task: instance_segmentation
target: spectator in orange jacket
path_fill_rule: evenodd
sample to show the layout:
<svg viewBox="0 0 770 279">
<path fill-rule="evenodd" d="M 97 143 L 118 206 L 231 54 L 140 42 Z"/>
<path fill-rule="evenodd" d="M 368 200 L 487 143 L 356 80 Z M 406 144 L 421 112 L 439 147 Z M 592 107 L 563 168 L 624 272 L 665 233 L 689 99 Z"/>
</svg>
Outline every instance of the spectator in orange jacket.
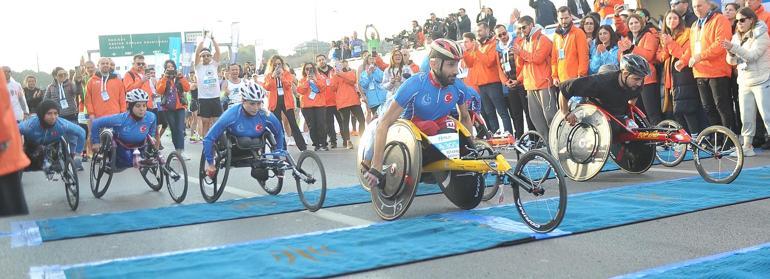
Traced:
<svg viewBox="0 0 770 279">
<path fill-rule="evenodd" d="M 285 114 L 295 142 L 297 147 L 300 151 L 304 151 L 307 147 L 303 136 L 298 126 L 295 116 L 294 111 L 296 107 L 292 91 L 294 76 L 290 73 L 288 68 L 285 64 L 282 57 L 275 55 L 269 59 L 265 73 L 264 83 L 264 87 L 268 92 L 268 109 L 275 114 L 278 119 L 281 119 L 281 115 Z"/>
<path fill-rule="evenodd" d="M 615 13 L 615 8 L 618 4 L 622 6 L 625 2 L 622 0 L 595 0 L 594 5 L 594 11 L 598 12 L 603 20 L 606 16 L 611 15 Z"/>
<path fill-rule="evenodd" d="M 185 120 L 187 104 L 185 93 L 190 91 L 190 83 L 177 68 L 176 63 L 172 60 L 167 60 L 164 64 L 165 71 L 163 77 L 158 81 L 157 88 L 157 93 L 166 97 L 165 102 L 161 102 L 168 125 L 171 131 L 172 141 L 176 150 L 186 161 L 190 159 L 183 154 L 185 137 Z"/>
<path fill-rule="evenodd" d="M 329 151 L 326 130 L 326 98 L 324 94 L 328 94 L 326 89 L 327 85 L 326 80 L 323 76 L 318 73 L 314 63 L 304 63 L 302 70 L 303 77 L 299 82 L 297 91 L 301 96 L 301 101 L 302 113 L 308 126 L 311 138 L 315 151 L 321 150 L 325 151 Z"/>
<path fill-rule="evenodd" d="M 618 52 L 619 58 L 626 54 L 638 54 L 647 60 L 651 70 L 651 74 L 645 77 L 640 99 L 641 103 L 637 102 L 637 106 L 643 109 L 646 114 L 651 125 L 656 125 L 663 120 L 660 98 L 660 92 L 658 84 L 658 78 L 653 61 L 655 61 L 659 43 L 659 36 L 657 31 L 653 28 L 647 28 L 645 19 L 638 14 L 634 13 L 629 16 L 627 23 L 629 32 L 618 44 L 619 50 Z"/>
<path fill-rule="evenodd" d="M 29 165 L 30 161 L 23 151 L 20 131 L 16 122 L 13 110 L 10 103 L 10 94 L 8 90 L 6 82 L 0 82 L 0 161 L 4 162 L 0 166 L 0 217 L 29 214 L 25 198 L 21 184 L 21 171 Z M 6 80 L 4 71 L 0 71 L 0 80 Z"/>
<path fill-rule="evenodd" d="M 512 50 L 516 56 L 518 73 L 517 78 L 524 86 L 524 88 L 527 92 L 528 111 L 535 128 L 547 141 L 550 123 L 557 111 L 557 97 L 556 92 L 551 90 L 552 82 L 551 83 L 552 71 L 550 63 L 553 44 L 542 32 L 540 27 L 534 25 L 534 20 L 529 16 L 524 16 L 517 22 L 517 29 L 523 35 L 516 42 Z"/>
<path fill-rule="evenodd" d="M 335 73 L 332 83 L 337 87 L 337 98 L 336 105 L 338 110 L 342 117 L 342 127 L 349 127 L 350 123 L 351 113 L 358 121 L 359 126 L 358 130 L 363 132 L 365 120 L 363 111 L 361 107 L 361 98 L 356 90 L 357 77 L 356 72 L 349 68 L 348 61 L 343 59 L 339 68 Z M 349 138 L 343 142 L 343 148 L 353 149 L 353 145 Z"/>
<path fill-rule="evenodd" d="M 746 6 L 750 7 L 755 13 L 757 16 L 758 20 L 760 20 L 764 22 L 767 26 L 770 26 L 770 12 L 766 11 L 766 10 L 763 5 L 761 0 L 747 0 L 746 2 Z M 770 33 L 770 29 L 768 29 L 769 34 Z"/>
<path fill-rule="evenodd" d="M 349 140 L 349 131 L 348 127 L 343 127 L 342 118 L 336 106 L 336 97 L 337 87 L 332 83 L 332 79 L 336 72 L 335 68 L 326 63 L 327 59 L 325 55 L 321 54 L 316 57 L 316 66 L 318 73 L 322 76 L 326 86 L 326 91 L 324 95 L 326 99 L 326 118 L 325 123 L 327 135 L 330 143 L 330 148 L 337 148 L 337 143 L 336 130 L 334 124 L 335 118 L 340 128 L 340 133 L 343 139 L 343 142 Z"/>
<path fill-rule="evenodd" d="M 125 98 L 125 88 L 123 84 L 116 74 L 112 73 L 111 66 L 111 59 L 107 58 L 101 58 L 98 63 L 100 68 L 89 81 L 87 86 L 86 99 L 85 103 L 91 121 L 100 117 L 117 114 L 127 110 L 127 106 Z"/>
<path fill-rule="evenodd" d="M 471 73 L 475 73 L 476 81 L 482 101 L 482 113 L 486 121 L 490 132 L 497 131 L 502 128 L 507 132 L 513 134 L 512 124 L 506 100 L 503 94 L 502 84 L 500 79 L 499 72 L 500 66 L 497 51 L 497 41 L 492 30 L 493 27 L 488 26 L 486 22 L 479 22 L 477 25 L 477 37 L 479 44 L 474 44 L 466 46 L 466 51 L 463 56 L 463 61 L 469 68 Z M 501 128 L 497 118 L 498 113 L 503 123 Z"/>
<path fill-rule="evenodd" d="M 559 24 L 553 37 L 553 46 L 551 56 L 551 61 L 553 80 L 553 85 L 558 86 L 559 82 L 580 77 L 588 76 L 589 56 L 589 48 L 586 36 L 582 29 L 574 26 L 570 9 L 564 6 L 559 8 L 557 13 Z"/>
<path fill-rule="evenodd" d="M 415 74 L 419 72 L 420 71 L 420 67 L 410 59 L 410 53 L 408 49 L 402 49 L 401 52 L 403 59 L 407 64 L 410 68 L 411 72 Z"/>
<path fill-rule="evenodd" d="M 143 55 L 135 55 L 133 58 L 133 66 L 124 76 L 123 81 L 126 92 L 128 92 L 134 89 L 141 89 L 150 94 L 150 100 L 153 100 L 155 96 L 152 95 L 152 91 L 150 83 L 150 76 L 146 75 L 145 71 L 146 67 L 145 58 Z M 147 104 L 148 111 L 154 109 L 154 105 L 155 105 L 153 101 L 149 101 Z M 157 111 L 153 111 L 155 112 L 157 118 Z"/>
<path fill-rule="evenodd" d="M 735 113 L 730 92 L 730 79 L 732 72 L 732 68 L 726 61 L 726 50 L 720 46 L 720 42 L 731 39 L 731 27 L 729 21 L 721 14 L 711 10 L 710 0 L 693 0 L 693 9 L 698 19 L 691 28 L 690 45 L 691 58 L 684 61 L 689 61 L 688 65 L 693 68 L 694 77 L 696 78 L 699 92 L 704 109 L 708 116 L 710 125 L 722 125 L 736 132 L 737 127 Z"/>
</svg>

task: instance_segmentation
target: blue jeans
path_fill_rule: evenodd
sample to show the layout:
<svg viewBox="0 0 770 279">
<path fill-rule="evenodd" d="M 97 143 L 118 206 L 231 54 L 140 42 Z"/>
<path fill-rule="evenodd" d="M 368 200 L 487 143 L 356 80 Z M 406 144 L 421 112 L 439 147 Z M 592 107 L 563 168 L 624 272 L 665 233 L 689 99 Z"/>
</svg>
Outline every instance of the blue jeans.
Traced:
<svg viewBox="0 0 770 279">
<path fill-rule="evenodd" d="M 185 119 L 186 113 L 184 109 L 177 109 L 179 110 L 169 111 L 165 112 L 169 127 L 171 131 L 172 139 L 173 144 L 176 150 L 184 150 L 185 126 Z"/>
<path fill-rule="evenodd" d="M 498 82 L 479 86 L 479 93 L 482 99 L 482 109 L 486 118 L 489 130 L 493 133 L 499 130 L 500 126 L 496 115 L 499 114 L 502 121 L 504 130 L 512 134 L 513 134 L 513 131 L 511 119 L 507 105 L 507 101 L 503 95 L 502 83 Z"/>
</svg>

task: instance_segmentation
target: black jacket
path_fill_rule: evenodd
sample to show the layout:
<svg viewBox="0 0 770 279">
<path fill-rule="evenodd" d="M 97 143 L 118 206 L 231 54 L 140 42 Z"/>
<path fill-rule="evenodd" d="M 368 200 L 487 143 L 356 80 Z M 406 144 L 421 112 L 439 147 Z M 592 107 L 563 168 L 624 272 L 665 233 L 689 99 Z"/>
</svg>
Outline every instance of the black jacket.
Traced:
<svg viewBox="0 0 770 279">
<path fill-rule="evenodd" d="M 471 22 L 468 16 L 466 15 L 459 17 L 459 35 L 457 36 L 462 36 L 462 34 L 469 32 L 471 32 Z"/>
<path fill-rule="evenodd" d="M 568 3 L 568 7 L 572 15 L 578 18 L 582 18 L 589 13 L 592 12 L 593 8 L 586 0 L 569 0 Z M 579 13 L 579 12 L 577 8 L 577 2 L 580 2 L 582 9 L 582 13 Z"/>
<path fill-rule="evenodd" d="M 549 0 L 529 0 L 529 6 L 535 9 L 536 17 L 536 23 L 544 27 L 556 23 L 556 17 L 557 19 L 556 11 L 557 11 L 553 3 Z"/>
</svg>

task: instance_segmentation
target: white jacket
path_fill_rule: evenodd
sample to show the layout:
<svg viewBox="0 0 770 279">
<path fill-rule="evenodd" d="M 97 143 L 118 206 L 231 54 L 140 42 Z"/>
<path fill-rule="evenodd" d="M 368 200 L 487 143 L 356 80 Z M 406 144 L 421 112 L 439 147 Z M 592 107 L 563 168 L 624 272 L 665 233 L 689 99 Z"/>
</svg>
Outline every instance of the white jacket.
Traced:
<svg viewBox="0 0 770 279">
<path fill-rule="evenodd" d="M 29 113 L 28 108 L 24 94 L 22 86 L 11 77 L 9 77 L 7 86 L 12 107 L 17 121 L 21 121 L 24 120 L 24 115 Z"/>
<path fill-rule="evenodd" d="M 400 71 L 396 70 L 395 71 L 389 67 L 385 69 L 382 82 L 382 87 L 388 91 L 388 96 L 393 96 L 400 86 L 405 80 L 402 75 L 407 72 L 410 76 L 416 73 L 411 72 L 409 65 L 404 65 Z M 395 81 L 394 76 L 400 72 L 400 77 L 402 77 L 400 81 Z"/>
<path fill-rule="evenodd" d="M 726 56 L 727 62 L 732 65 L 736 65 L 738 74 L 737 79 L 738 84 L 742 86 L 753 86 L 766 82 L 770 76 L 770 51 L 767 50 L 770 45 L 770 36 L 768 36 L 768 28 L 766 24 L 760 20 L 756 24 L 753 30 L 747 33 L 741 38 L 739 33 L 735 34 L 732 39 L 732 47 Z M 741 43 L 742 39 L 745 42 Z"/>
</svg>

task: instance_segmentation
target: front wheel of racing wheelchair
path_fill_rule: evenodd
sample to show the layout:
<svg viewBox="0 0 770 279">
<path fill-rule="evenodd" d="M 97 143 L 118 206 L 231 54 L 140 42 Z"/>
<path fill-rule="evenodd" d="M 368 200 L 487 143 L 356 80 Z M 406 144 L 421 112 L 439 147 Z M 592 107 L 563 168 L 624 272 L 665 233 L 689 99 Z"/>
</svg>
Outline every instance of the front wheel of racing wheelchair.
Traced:
<svg viewBox="0 0 770 279">
<path fill-rule="evenodd" d="M 116 150 L 113 147 L 112 131 L 108 130 L 102 130 L 99 135 L 101 146 L 93 156 L 90 169 L 90 185 L 92 193 L 96 199 L 103 197 L 109 187 L 112 180 L 115 167 Z"/>
<path fill-rule="evenodd" d="M 74 166 L 73 159 L 70 152 L 69 145 L 63 137 L 61 137 L 56 141 L 44 147 L 43 160 L 50 163 L 48 167 L 43 167 L 44 172 L 49 181 L 56 181 L 53 174 L 58 174 L 64 183 L 66 196 L 69 207 L 74 211 L 78 208 L 79 202 L 79 180 L 76 167 Z"/>
</svg>

